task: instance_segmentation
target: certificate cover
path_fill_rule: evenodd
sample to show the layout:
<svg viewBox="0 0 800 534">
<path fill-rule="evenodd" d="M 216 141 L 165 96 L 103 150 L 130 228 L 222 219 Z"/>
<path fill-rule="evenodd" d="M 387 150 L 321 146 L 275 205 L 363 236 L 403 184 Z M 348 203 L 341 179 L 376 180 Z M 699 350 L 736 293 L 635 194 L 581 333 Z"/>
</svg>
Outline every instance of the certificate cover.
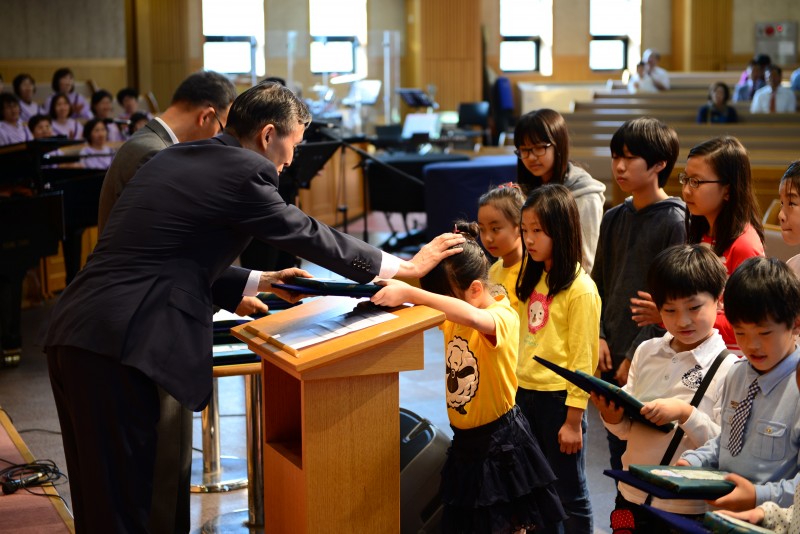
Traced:
<svg viewBox="0 0 800 534">
<path fill-rule="evenodd" d="M 764 528 L 715 511 L 706 513 L 703 520 L 703 524 L 711 533 L 718 534 L 734 533 L 738 534 L 755 533 L 772 533 L 773 531 Z"/>
<path fill-rule="evenodd" d="M 731 492 L 735 488 L 735 484 L 723 478 L 729 473 L 705 468 L 686 466 L 639 465 L 629 465 L 629 471 L 632 476 L 664 488 L 683 498 L 700 498 L 708 500 L 716 499 Z"/>
<path fill-rule="evenodd" d="M 643 403 L 617 386 L 598 378 L 578 370 L 572 371 L 562 367 L 538 356 L 534 356 L 534 360 L 562 376 L 571 383 L 589 393 L 594 392 L 613 402 L 624 409 L 626 415 L 635 420 L 665 433 L 671 432 L 675 426 L 672 422 L 662 425 L 656 425 L 640 414 Z"/>
<path fill-rule="evenodd" d="M 358 298 L 367 298 L 372 296 L 379 291 L 382 287 L 374 284 L 360 284 L 353 282 L 320 278 L 311 278 L 295 277 L 288 280 L 283 284 L 280 287 L 301 293 L 311 295 L 323 295 L 344 296 Z"/>
</svg>

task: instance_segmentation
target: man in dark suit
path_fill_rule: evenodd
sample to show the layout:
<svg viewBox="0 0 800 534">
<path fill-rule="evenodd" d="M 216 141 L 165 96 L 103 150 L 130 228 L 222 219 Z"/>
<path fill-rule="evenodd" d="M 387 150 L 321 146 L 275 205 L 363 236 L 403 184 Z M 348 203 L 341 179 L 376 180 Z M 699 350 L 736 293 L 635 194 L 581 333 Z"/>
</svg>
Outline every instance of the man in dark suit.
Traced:
<svg viewBox="0 0 800 534">
<path fill-rule="evenodd" d="M 141 166 L 162 150 L 177 143 L 206 139 L 221 133 L 231 105 L 236 96 L 235 86 L 224 76 L 214 72 L 198 72 L 187 77 L 175 91 L 169 107 L 158 117 L 150 121 L 120 148 L 106 174 L 100 196 L 98 230 L 101 234 L 114 205 L 127 184 Z M 150 534 L 168 534 L 188 532 L 190 527 L 190 494 L 192 451 L 192 411 L 184 407 L 165 390 L 158 387 L 160 414 L 158 424 L 154 487 L 149 527 Z M 267 311 L 265 305 L 255 297 L 243 297 L 248 279 L 253 278 L 255 286 L 261 273 L 230 267 L 214 285 L 215 304 L 243 315 Z"/>
<path fill-rule="evenodd" d="M 278 173 L 292 161 L 295 146 L 300 143 L 311 117 L 305 105 L 289 90 L 275 84 L 261 84 L 243 93 L 232 104 L 225 135 L 192 144 L 179 144 L 159 153 L 140 169 L 114 207 L 93 255 L 54 308 L 45 344 L 70 477 L 77 532 L 146 532 L 151 501 L 157 424 L 159 413 L 157 387 L 162 387 L 185 406 L 198 411 L 207 404 L 212 389 L 211 326 L 212 285 L 254 236 L 359 282 L 395 276 L 418 277 L 429 271 L 439 260 L 460 250 L 447 250 L 464 239 L 450 233 L 435 239 L 411 260 L 406 262 L 323 225 L 282 200 L 277 192 Z M 280 282 L 290 276 L 308 274 L 298 269 L 262 273 L 258 290 L 280 292 Z"/>
</svg>

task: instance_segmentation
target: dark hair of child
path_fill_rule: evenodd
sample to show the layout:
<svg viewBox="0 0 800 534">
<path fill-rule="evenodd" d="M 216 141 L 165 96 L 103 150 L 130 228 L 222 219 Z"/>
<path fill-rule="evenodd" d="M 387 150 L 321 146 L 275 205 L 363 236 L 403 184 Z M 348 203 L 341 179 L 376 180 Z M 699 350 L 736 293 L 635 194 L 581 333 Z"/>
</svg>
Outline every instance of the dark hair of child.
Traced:
<svg viewBox="0 0 800 534">
<path fill-rule="evenodd" d="M 526 198 L 518 184 L 510 182 L 490 189 L 479 198 L 477 206 L 481 207 L 489 205 L 500 211 L 505 218 L 514 224 L 518 224 L 521 214 L 521 207 L 524 203 Z"/>
<path fill-rule="evenodd" d="M 51 118 L 55 119 L 56 117 L 55 111 L 56 105 L 62 99 L 67 102 L 69 107 L 69 111 L 67 117 L 70 117 L 72 114 L 72 104 L 67 96 L 63 93 L 56 93 L 51 100 L 50 105 L 48 112 Z"/>
<path fill-rule="evenodd" d="M 68 68 L 59 68 L 54 72 L 51 83 L 52 90 L 55 92 L 59 92 L 60 90 L 59 83 L 61 79 L 67 76 L 71 76 L 74 78 L 73 72 Z"/>
<path fill-rule="evenodd" d="M 89 120 L 84 124 L 83 131 L 83 137 L 87 143 L 91 143 L 91 134 L 93 130 L 96 125 L 101 123 L 107 128 L 105 125 L 105 120 L 101 119 L 94 118 Z"/>
<path fill-rule="evenodd" d="M 743 262 L 734 272 L 727 281 L 724 292 L 725 298 L 725 312 L 729 322 L 733 325 L 742 323 L 757 324 L 767 320 L 782 323 L 791 328 L 800 312 L 800 282 L 792 270 L 783 262 L 776 258 L 752 257 Z"/>
<path fill-rule="evenodd" d="M 626 121 L 613 135 L 610 144 L 612 157 L 620 157 L 624 155 L 624 147 L 631 155 L 643 158 L 647 164 L 648 169 L 663 160 L 667 165 L 658 173 L 658 184 L 660 188 L 666 184 L 679 154 L 680 146 L 677 133 L 663 122 L 657 119 L 649 117 L 642 117 Z"/>
<path fill-rule="evenodd" d="M 790 164 L 780 180 L 780 186 L 787 182 L 787 194 L 793 191 L 798 194 L 800 194 L 800 160 L 795 160 Z"/>
<path fill-rule="evenodd" d="M 667 300 L 673 299 L 688 298 L 700 293 L 707 293 L 716 299 L 721 297 L 727 278 L 727 272 L 719 257 L 709 247 L 699 244 L 684 244 L 670 247 L 658 254 L 652 262 L 647 275 L 647 287 L 658 309 L 662 307 Z"/>
<path fill-rule="evenodd" d="M 467 240 L 463 243 L 456 246 L 462 248 L 462 252 L 444 259 L 426 275 L 420 281 L 421 287 L 427 291 L 456 298 L 463 299 L 463 294 L 474 280 L 480 280 L 487 288 L 491 286 L 488 275 L 490 265 L 487 257 L 477 240 L 478 232 L 478 226 L 476 222 L 457 221 L 454 228 Z"/>
<path fill-rule="evenodd" d="M 551 183 L 563 183 L 568 168 L 569 158 L 569 136 L 566 122 L 560 113 L 551 109 L 540 109 L 523 115 L 516 123 L 514 135 L 514 142 L 517 149 L 528 143 L 534 145 L 549 143 L 553 145 L 554 152 L 553 173 Z M 517 181 L 526 194 L 542 185 L 541 177 L 533 175 L 525 166 L 522 160 L 517 160 Z"/>
<path fill-rule="evenodd" d="M 127 87 L 118 91 L 116 95 L 116 99 L 119 105 L 122 106 L 125 99 L 129 97 L 138 100 L 139 95 L 137 90 L 133 88 Z"/>
<path fill-rule="evenodd" d="M 542 229 L 553 241 L 551 267 L 546 276 L 549 298 L 553 298 L 558 292 L 568 289 L 578 275 L 578 266 L 582 258 L 582 245 L 581 228 L 578 208 L 572 195 L 566 187 L 560 184 L 547 184 L 531 192 L 520 211 L 533 210 Z M 533 260 L 528 253 L 524 253 L 516 286 L 516 294 L 520 301 L 526 301 L 539 281 L 544 270 L 545 264 Z"/>
<path fill-rule="evenodd" d="M 728 200 L 723 202 L 722 209 L 716 219 L 713 233 L 715 241 L 714 250 L 720 256 L 728 249 L 735 239 L 743 233 L 748 224 L 754 228 L 762 243 L 764 242 L 764 233 L 757 201 L 752 186 L 750 161 L 745 148 L 734 136 L 721 136 L 707 141 L 696 146 L 690 150 L 688 158 L 703 157 L 724 185 L 729 185 Z M 696 216 L 689 214 L 687 221 L 687 235 L 689 243 L 699 243 L 710 230 L 707 219 L 703 216 Z"/>
<path fill-rule="evenodd" d="M 36 114 L 31 117 L 28 122 L 28 128 L 32 133 L 38 124 L 44 121 L 51 122 L 51 117 L 41 114 Z"/>
</svg>

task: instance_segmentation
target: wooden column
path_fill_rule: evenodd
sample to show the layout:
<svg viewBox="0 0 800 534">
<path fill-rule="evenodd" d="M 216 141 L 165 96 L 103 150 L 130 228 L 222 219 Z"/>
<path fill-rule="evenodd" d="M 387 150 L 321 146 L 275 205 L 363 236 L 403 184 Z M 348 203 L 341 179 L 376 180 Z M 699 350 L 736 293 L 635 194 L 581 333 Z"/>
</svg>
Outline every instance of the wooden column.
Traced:
<svg viewBox="0 0 800 534">
<path fill-rule="evenodd" d="M 201 69 L 203 64 L 202 49 L 203 38 L 202 27 L 201 0 L 181 0 L 166 2 L 155 0 L 127 0 L 125 7 L 126 13 L 127 51 L 129 83 L 136 85 L 141 92 L 153 91 L 162 110 L 167 107 L 176 88 L 189 74 Z"/>
</svg>

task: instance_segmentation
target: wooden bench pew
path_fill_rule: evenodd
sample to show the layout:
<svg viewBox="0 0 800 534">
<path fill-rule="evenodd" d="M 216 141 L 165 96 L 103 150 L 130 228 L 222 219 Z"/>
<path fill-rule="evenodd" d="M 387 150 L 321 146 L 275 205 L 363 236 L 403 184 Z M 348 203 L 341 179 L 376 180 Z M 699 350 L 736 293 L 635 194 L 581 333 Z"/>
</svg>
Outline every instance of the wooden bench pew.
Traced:
<svg viewBox="0 0 800 534">
<path fill-rule="evenodd" d="M 694 135 L 705 136 L 709 138 L 722 135 L 732 135 L 738 137 L 782 137 L 800 139 L 800 121 L 795 124 L 788 123 L 784 124 L 756 123 L 714 124 L 699 124 L 695 122 L 673 121 L 667 123 L 675 129 L 679 136 L 686 135 Z M 570 115 L 566 113 L 565 118 L 571 136 L 581 135 L 602 134 L 612 135 L 622 125 L 623 121 L 572 121 Z M 800 150 L 800 140 L 797 146 Z"/>
<path fill-rule="evenodd" d="M 795 150 L 800 158 L 800 145 L 796 137 L 779 136 L 780 135 L 736 135 L 737 139 L 750 151 L 775 149 L 780 150 Z M 573 147 L 609 147 L 613 132 L 604 133 L 582 134 L 570 135 L 570 142 Z M 681 145 L 692 147 L 704 142 L 714 137 L 706 132 L 693 133 L 683 132 L 676 129 Z"/>
<path fill-rule="evenodd" d="M 622 122 L 644 116 L 655 117 L 669 124 L 677 122 L 696 122 L 697 110 L 677 109 L 634 108 L 626 109 L 577 109 L 572 112 L 563 114 L 568 123 L 603 121 L 615 121 Z M 755 114 L 741 113 L 739 117 L 740 122 L 747 123 L 795 124 L 800 124 L 800 113 Z"/>
</svg>

